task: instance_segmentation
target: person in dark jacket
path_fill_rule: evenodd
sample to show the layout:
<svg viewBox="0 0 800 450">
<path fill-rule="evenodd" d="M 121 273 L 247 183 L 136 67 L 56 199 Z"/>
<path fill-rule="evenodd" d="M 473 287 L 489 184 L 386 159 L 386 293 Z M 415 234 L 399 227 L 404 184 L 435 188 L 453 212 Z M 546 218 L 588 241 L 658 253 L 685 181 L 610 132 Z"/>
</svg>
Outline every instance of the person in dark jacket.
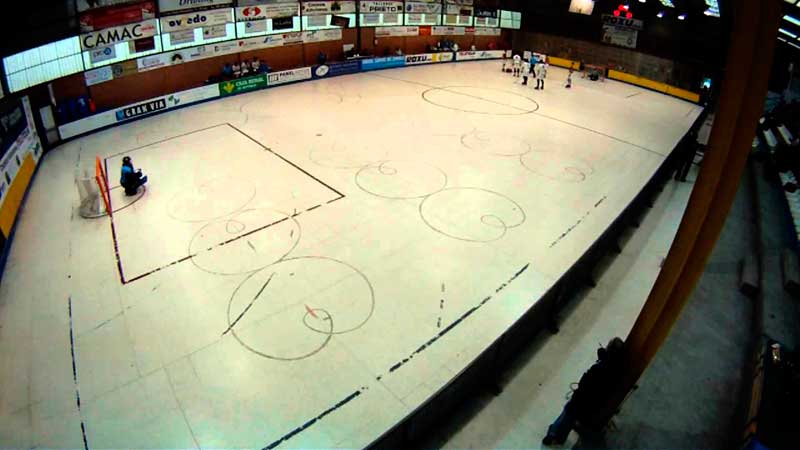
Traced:
<svg viewBox="0 0 800 450">
<path fill-rule="evenodd" d="M 579 421 L 586 428 L 596 430 L 598 425 L 594 423 L 593 413 L 603 406 L 608 399 L 608 395 L 613 391 L 612 387 L 620 380 L 623 361 L 623 354 L 624 342 L 619 338 L 613 338 L 606 347 L 598 348 L 598 360 L 581 378 L 576 389 L 560 415 L 550 426 L 542 444 L 546 446 L 561 445 L 565 442 L 570 432 Z"/>
<path fill-rule="evenodd" d="M 126 195 L 131 196 L 136 195 L 139 187 L 147 183 L 148 177 L 143 175 L 141 171 L 134 169 L 130 156 L 125 156 L 122 161 L 120 184 L 124 189 Z"/>
</svg>

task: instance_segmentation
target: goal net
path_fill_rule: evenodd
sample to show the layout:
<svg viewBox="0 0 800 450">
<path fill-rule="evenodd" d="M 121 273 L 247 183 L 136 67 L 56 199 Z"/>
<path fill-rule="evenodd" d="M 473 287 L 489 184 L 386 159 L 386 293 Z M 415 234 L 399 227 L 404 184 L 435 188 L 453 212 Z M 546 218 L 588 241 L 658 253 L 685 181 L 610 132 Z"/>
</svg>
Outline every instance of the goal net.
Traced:
<svg viewBox="0 0 800 450">
<path fill-rule="evenodd" d="M 82 217 L 87 218 L 97 218 L 111 213 L 109 196 L 108 179 L 99 157 L 95 157 L 94 175 L 90 175 L 87 170 L 76 180 L 80 201 L 79 212 Z"/>
<path fill-rule="evenodd" d="M 600 65 L 585 64 L 582 73 L 582 77 L 594 81 L 605 81 L 607 71 L 607 67 Z"/>
</svg>

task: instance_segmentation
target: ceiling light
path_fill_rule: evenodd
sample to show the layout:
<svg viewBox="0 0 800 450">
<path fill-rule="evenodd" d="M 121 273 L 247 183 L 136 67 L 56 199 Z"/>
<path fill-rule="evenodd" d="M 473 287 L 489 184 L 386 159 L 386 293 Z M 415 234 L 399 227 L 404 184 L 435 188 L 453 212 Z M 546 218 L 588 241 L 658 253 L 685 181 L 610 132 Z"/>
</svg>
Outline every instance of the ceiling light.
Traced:
<svg viewBox="0 0 800 450">
<path fill-rule="evenodd" d="M 658 18 L 663 18 L 665 14 L 664 11 L 660 11 L 657 15 Z"/>
<path fill-rule="evenodd" d="M 667 7 L 674 8 L 676 8 L 675 7 L 671 0 L 660 0 L 661 4 Z"/>
<path fill-rule="evenodd" d="M 779 28 L 779 32 L 780 32 L 794 39 L 797 38 L 797 35 L 789 31 L 782 28 Z"/>
<path fill-rule="evenodd" d="M 785 20 L 795 25 L 800 26 L 800 20 L 799 20 L 794 17 L 789 15 L 786 15 L 782 18 Z"/>
<path fill-rule="evenodd" d="M 680 14 L 678 17 L 679 20 L 685 20 L 686 18 L 686 14 L 684 13 L 685 14 Z"/>
<path fill-rule="evenodd" d="M 639 0 L 640 3 L 646 3 L 646 0 Z"/>
<path fill-rule="evenodd" d="M 794 43 L 787 41 L 786 42 L 787 44 L 794 47 L 798 49 L 800 49 L 800 45 L 798 45 Z"/>
</svg>

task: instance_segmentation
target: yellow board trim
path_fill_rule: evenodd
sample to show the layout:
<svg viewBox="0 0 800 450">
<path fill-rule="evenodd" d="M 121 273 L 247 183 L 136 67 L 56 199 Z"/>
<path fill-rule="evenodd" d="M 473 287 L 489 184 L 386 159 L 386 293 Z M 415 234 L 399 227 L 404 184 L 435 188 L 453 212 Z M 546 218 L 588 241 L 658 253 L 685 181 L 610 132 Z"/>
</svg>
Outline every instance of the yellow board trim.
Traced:
<svg viewBox="0 0 800 450">
<path fill-rule="evenodd" d="M 551 65 L 557 66 L 569 69 L 578 70 L 580 66 L 580 62 L 556 57 L 548 56 L 548 63 Z"/>
<path fill-rule="evenodd" d="M 28 185 L 32 177 L 36 165 L 30 152 L 25 158 L 7 193 L 6 197 L 0 209 L 0 228 L 6 237 L 9 236 Z"/>
<path fill-rule="evenodd" d="M 608 78 L 617 80 L 640 86 L 659 92 L 694 102 L 699 103 L 700 99 L 700 95 L 696 93 L 679 88 L 663 83 L 626 73 L 614 70 L 609 70 L 608 74 Z"/>
</svg>

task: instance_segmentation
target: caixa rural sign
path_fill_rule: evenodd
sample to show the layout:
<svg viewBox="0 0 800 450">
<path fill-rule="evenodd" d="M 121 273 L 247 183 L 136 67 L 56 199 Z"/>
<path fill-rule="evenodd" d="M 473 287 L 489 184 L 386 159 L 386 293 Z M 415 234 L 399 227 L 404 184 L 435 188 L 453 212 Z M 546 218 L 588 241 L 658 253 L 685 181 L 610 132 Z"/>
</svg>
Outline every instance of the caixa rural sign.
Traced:
<svg viewBox="0 0 800 450">
<path fill-rule="evenodd" d="M 617 17 L 612 15 L 604 14 L 602 16 L 603 24 L 617 27 L 626 29 L 639 31 L 643 30 L 643 21 L 635 19 L 630 19 L 622 17 Z"/>
</svg>

